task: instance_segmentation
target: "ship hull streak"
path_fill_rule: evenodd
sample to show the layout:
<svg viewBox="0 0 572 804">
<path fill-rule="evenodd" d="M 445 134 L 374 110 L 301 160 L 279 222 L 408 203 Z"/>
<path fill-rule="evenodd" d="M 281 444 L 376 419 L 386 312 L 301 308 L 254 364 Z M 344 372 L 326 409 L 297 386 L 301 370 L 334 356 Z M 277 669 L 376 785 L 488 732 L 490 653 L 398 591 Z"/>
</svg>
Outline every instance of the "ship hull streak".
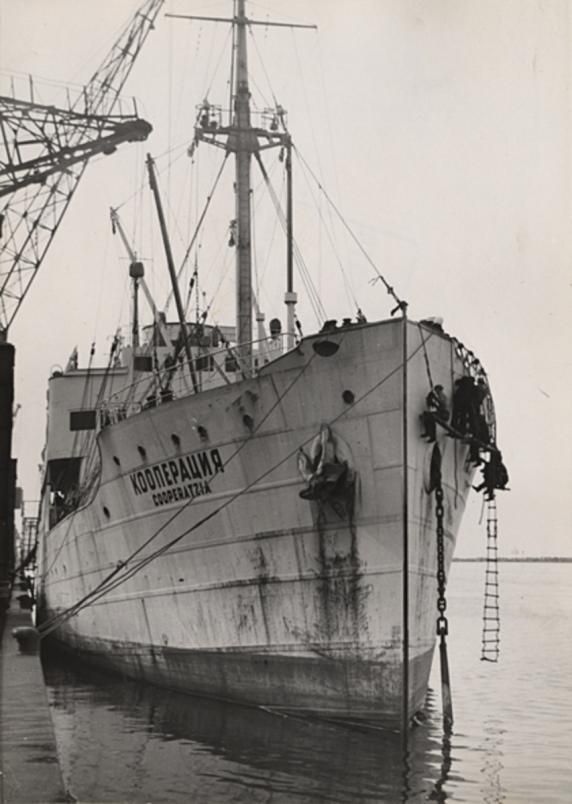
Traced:
<svg viewBox="0 0 572 804">
<path fill-rule="evenodd" d="M 93 665 L 180 692 L 198 694 L 218 699 L 239 701 L 279 711 L 346 721 L 361 722 L 386 728 L 398 728 L 401 697 L 400 675 L 401 665 L 398 658 L 394 661 L 340 661 L 318 656 L 281 655 L 229 650 L 188 650 L 163 646 L 148 646 L 103 640 L 75 638 L 71 636 L 63 643 L 53 642 L 65 651 L 72 650 L 79 659 Z M 418 681 L 410 696 L 415 711 L 422 708 L 433 655 L 432 648 L 410 662 L 410 675 Z"/>
</svg>

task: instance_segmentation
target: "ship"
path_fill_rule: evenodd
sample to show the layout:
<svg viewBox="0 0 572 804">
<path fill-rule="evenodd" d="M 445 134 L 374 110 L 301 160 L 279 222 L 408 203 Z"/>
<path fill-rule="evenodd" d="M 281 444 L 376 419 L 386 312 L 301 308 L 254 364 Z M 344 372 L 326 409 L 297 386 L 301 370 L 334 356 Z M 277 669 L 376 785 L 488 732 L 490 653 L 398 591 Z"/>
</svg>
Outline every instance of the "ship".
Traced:
<svg viewBox="0 0 572 804">
<path fill-rule="evenodd" d="M 114 347 L 108 366 L 79 368 L 76 357 L 50 377 L 41 510 L 37 595 L 40 632 L 84 659 L 132 677 L 177 690 L 288 712 L 392 728 L 406 725 L 423 708 L 438 634 L 445 637 L 444 588 L 476 466 L 497 453 L 494 408 L 486 373 L 476 355 L 445 330 L 440 319 L 410 320 L 406 304 L 380 274 L 394 308 L 374 322 L 357 310 L 342 320 L 324 320 L 314 333 L 303 335 L 297 325 L 291 193 L 284 212 L 287 246 L 284 328 L 278 315 L 253 338 L 254 313 L 262 320 L 252 288 L 251 166 L 266 148 L 280 148 L 291 192 L 292 141 L 282 106 L 258 118 L 252 108 L 247 65 L 247 29 L 255 22 L 246 16 L 245 0 L 236 0 L 233 18 L 233 90 L 228 118 L 207 100 L 198 104 L 193 144 L 219 146 L 235 163 L 235 218 L 230 234 L 236 260 L 236 323 L 226 326 L 187 316 L 177 283 L 151 156 L 147 166 L 163 234 L 178 318 L 170 320 L 151 302 L 153 322 L 141 328 L 138 316 L 139 291 L 148 294 L 142 263 L 132 258 L 133 314 L 131 344 Z M 476 406 L 466 405 L 467 389 L 479 394 Z"/>
</svg>

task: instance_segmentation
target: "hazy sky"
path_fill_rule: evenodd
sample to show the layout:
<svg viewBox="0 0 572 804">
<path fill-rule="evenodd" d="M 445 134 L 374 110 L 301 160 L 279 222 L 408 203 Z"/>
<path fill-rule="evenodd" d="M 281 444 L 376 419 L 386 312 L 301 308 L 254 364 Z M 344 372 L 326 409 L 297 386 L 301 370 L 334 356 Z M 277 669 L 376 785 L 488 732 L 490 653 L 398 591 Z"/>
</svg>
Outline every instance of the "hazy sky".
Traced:
<svg viewBox="0 0 572 804">
<path fill-rule="evenodd" d="M 317 23 L 319 33 L 257 28 L 250 54 L 254 101 L 261 105 L 275 97 L 287 110 L 295 143 L 364 244 L 377 266 L 409 302 L 411 316 L 441 315 L 448 330 L 476 352 L 488 371 L 496 403 L 500 444 L 511 475 L 511 494 L 499 495 L 500 541 L 503 553 L 572 554 L 571 275 L 571 6 L 568 0 L 271 0 L 247 5 L 252 17 Z M 201 150 L 189 181 L 186 150 L 196 107 L 210 86 L 209 100 L 227 105 L 225 27 L 164 19 L 162 14 L 130 77 L 125 93 L 138 98 L 140 112 L 156 129 L 146 144 L 128 146 L 91 164 L 10 334 L 17 349 L 17 416 L 14 445 L 26 498 L 37 496 L 37 471 L 43 439 L 46 383 L 51 366 L 64 364 L 76 344 L 83 364 L 94 339 L 100 363 L 105 363 L 112 333 L 120 322 L 127 335 L 129 314 L 126 259 L 108 223 L 108 208 L 122 204 L 121 214 L 146 266 L 148 280 L 161 302 L 168 286 L 143 172 L 144 153 L 168 154 L 158 161 L 163 189 L 169 192 L 169 218 L 178 259 L 183 255 L 197 211 L 216 169 Z M 0 0 L 0 67 L 4 73 L 30 74 L 56 82 L 85 83 L 138 3 L 132 0 Z M 372 271 L 337 228 L 333 238 L 339 258 L 334 255 L 326 235 L 318 235 L 318 216 L 331 220 L 323 197 L 313 207 L 304 170 L 296 165 L 295 185 L 302 193 L 295 212 L 298 241 L 330 317 L 355 314 L 354 297 L 370 319 L 387 317 L 390 305 L 380 285 L 371 286 Z M 261 303 L 268 317 L 282 313 L 283 253 L 264 245 L 257 256 Z M 204 290 L 216 292 L 215 267 L 225 266 L 229 279 L 231 251 L 223 246 L 234 205 L 231 193 L 214 214 L 215 247 L 201 251 Z M 479 527 L 480 495 L 474 495 L 462 527 L 458 555 L 476 554 L 484 549 L 484 529 Z M 171 0 L 164 8 L 172 12 L 229 15 L 231 0 Z M 213 302 L 212 321 L 229 322 L 233 313 L 230 283 L 225 281 Z M 299 315 L 308 332 L 316 326 L 310 306 L 302 301 Z M 45 102 L 55 102 L 55 84 L 37 89 Z M 255 219 L 257 235 L 265 222 L 263 207 Z M 273 156 L 272 169 L 280 188 L 279 169 Z M 16 83 L 23 96 L 26 81 Z"/>
</svg>

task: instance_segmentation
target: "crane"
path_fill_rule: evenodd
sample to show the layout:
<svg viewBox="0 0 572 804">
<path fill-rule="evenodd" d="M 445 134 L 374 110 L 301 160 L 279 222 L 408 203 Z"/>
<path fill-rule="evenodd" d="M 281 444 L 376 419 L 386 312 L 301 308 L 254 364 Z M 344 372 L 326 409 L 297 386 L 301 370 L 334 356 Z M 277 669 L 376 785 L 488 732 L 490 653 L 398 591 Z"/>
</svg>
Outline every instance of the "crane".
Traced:
<svg viewBox="0 0 572 804">
<path fill-rule="evenodd" d="M 146 138 L 152 127 L 135 116 L 113 115 L 125 82 L 165 0 L 145 0 L 119 36 L 108 55 L 75 102 L 66 110 L 0 97 L 0 275 L 0 607 L 9 588 L 8 577 L 14 562 L 14 518 L 15 462 L 11 459 L 12 439 L 12 409 L 14 385 L 14 347 L 7 340 L 8 331 L 41 265 L 91 156 L 97 153 L 111 153 L 122 141 Z"/>
<path fill-rule="evenodd" d="M 123 31 L 105 59 L 70 109 L 62 110 L 0 97 L 0 130 L 5 157 L 0 158 L 0 196 L 6 200 L 0 211 L 0 336 L 4 339 L 39 269 L 91 156 L 113 150 L 119 142 L 131 139 L 145 139 L 151 126 L 135 116 L 112 116 L 121 91 L 137 57 L 157 17 L 164 0 L 145 0 Z"/>
</svg>

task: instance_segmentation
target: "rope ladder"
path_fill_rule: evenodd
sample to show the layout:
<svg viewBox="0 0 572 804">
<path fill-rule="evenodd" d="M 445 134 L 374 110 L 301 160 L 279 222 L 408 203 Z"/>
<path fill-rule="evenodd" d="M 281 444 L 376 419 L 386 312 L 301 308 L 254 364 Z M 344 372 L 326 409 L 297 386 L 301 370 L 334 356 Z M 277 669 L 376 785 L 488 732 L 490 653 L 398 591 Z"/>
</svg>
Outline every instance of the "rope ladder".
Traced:
<svg viewBox="0 0 572 804">
<path fill-rule="evenodd" d="M 500 649 L 500 624 L 499 591 L 498 550 L 497 535 L 498 537 L 496 500 L 493 496 L 485 502 L 487 507 L 486 529 L 487 533 L 486 552 L 485 582 L 481 661 L 498 662 Z"/>
</svg>

